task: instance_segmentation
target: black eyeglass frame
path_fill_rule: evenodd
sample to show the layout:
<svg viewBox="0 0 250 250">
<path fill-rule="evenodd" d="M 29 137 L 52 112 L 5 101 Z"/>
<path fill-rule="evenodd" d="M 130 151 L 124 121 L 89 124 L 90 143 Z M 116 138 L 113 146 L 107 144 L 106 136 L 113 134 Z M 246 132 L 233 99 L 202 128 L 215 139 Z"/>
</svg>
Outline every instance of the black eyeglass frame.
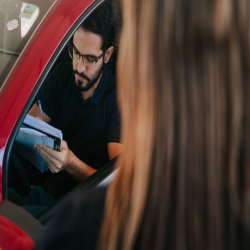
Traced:
<svg viewBox="0 0 250 250">
<path fill-rule="evenodd" d="M 101 55 L 97 57 L 93 57 L 92 55 L 82 55 L 75 46 L 73 42 L 72 42 L 68 44 L 68 51 L 70 56 L 74 61 L 73 55 L 71 55 L 70 50 L 70 46 L 71 46 L 78 52 L 78 56 L 79 56 L 78 60 L 79 60 L 81 56 L 82 58 L 82 60 L 84 63 L 83 58 L 84 57 L 91 58 L 95 61 L 92 61 L 96 63 L 95 64 L 103 57 L 101 56 L 104 56 L 106 52 L 106 51 L 105 49 Z M 89 61 L 91 61 L 90 59 Z"/>
</svg>

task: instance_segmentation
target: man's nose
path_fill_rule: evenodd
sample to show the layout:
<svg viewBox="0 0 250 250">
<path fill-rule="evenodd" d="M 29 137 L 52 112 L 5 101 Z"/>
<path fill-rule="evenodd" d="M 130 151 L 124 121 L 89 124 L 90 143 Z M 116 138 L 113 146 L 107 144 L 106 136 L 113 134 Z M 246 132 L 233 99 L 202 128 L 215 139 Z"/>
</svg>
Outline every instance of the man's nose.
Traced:
<svg viewBox="0 0 250 250">
<path fill-rule="evenodd" d="M 86 70 L 86 64 L 81 56 L 80 58 L 77 62 L 77 68 L 78 72 L 85 72 Z"/>
</svg>

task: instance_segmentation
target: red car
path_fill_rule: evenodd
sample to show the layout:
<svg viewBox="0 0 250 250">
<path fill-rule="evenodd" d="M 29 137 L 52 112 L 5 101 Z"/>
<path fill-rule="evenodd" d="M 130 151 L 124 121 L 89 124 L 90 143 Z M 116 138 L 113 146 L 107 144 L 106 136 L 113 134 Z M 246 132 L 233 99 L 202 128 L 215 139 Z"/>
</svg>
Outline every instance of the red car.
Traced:
<svg viewBox="0 0 250 250">
<path fill-rule="evenodd" d="M 34 102 L 37 94 L 43 83 L 46 77 L 56 63 L 59 56 L 78 27 L 90 13 L 100 5 L 105 0 L 62 0 L 58 1 L 46 0 L 32 0 L 28 3 L 17 0 L 0 0 L 0 203 L 8 199 L 7 189 L 8 185 L 8 167 L 13 143 L 24 118 Z M 87 180 L 66 196 L 70 196 L 91 186 L 98 185 L 112 170 L 114 161 L 112 161 L 100 171 L 98 171 Z M 37 218 L 44 225 L 53 215 L 60 205 L 60 201 L 59 204 L 47 210 Z"/>
</svg>

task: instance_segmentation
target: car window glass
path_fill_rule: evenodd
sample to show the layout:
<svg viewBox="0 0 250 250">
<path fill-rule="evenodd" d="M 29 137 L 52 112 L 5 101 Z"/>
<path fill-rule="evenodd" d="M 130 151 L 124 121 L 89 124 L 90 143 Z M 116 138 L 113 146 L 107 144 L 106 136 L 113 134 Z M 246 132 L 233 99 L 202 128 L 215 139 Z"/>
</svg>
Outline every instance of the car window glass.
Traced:
<svg viewBox="0 0 250 250">
<path fill-rule="evenodd" d="M 8 74 L 12 68 L 18 57 L 21 53 L 39 24 L 57 0 L 45 0 L 41 1 L 29 0 L 29 2 L 26 2 L 18 0 L 0 0 L 0 87 L 4 82 Z"/>
</svg>

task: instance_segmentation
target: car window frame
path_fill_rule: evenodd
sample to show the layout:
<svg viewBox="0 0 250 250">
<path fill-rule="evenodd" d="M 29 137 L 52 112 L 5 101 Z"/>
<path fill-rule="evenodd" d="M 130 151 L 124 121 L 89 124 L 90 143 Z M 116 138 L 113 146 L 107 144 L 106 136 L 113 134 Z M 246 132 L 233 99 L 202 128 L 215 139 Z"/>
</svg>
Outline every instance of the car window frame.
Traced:
<svg viewBox="0 0 250 250">
<path fill-rule="evenodd" d="M 2 176 L 2 188 L 3 200 L 8 200 L 8 169 L 11 151 L 14 142 L 23 121 L 26 115 L 34 102 L 36 97 L 44 82 L 46 78 L 49 74 L 53 66 L 56 62 L 59 56 L 63 49 L 68 43 L 73 35 L 79 27 L 84 20 L 97 8 L 107 0 L 95 0 L 79 17 L 75 22 L 67 33 L 62 40 L 48 62 L 34 88 L 23 109 L 13 129 L 6 146 L 5 153 L 3 161 Z"/>
</svg>

